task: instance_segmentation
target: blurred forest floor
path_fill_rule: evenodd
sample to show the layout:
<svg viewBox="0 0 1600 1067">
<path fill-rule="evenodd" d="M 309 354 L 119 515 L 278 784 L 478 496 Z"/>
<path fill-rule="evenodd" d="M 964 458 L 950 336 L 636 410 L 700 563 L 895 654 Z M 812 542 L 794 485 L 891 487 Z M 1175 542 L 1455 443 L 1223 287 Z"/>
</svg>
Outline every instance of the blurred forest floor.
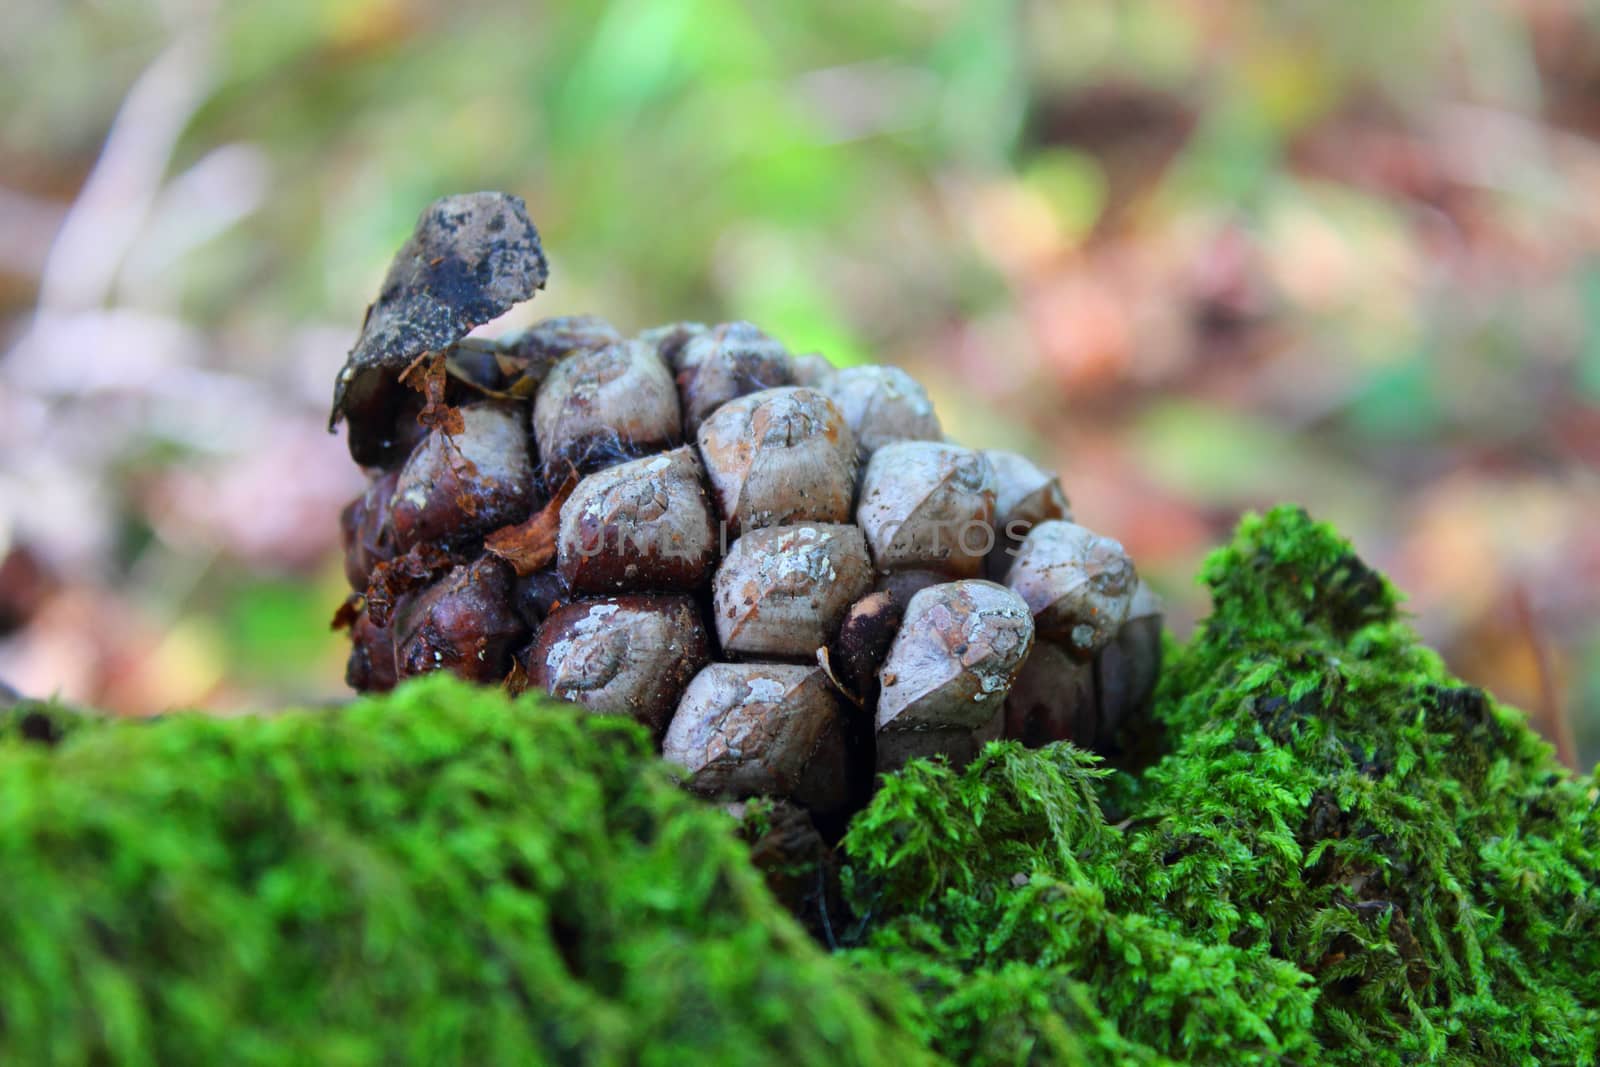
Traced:
<svg viewBox="0 0 1600 1067">
<path fill-rule="evenodd" d="M 557 5 L 356 0 L 243 3 L 12 0 L 0 66 L 0 679 L 139 715 L 183 703 L 230 709 L 340 696 L 344 646 L 326 622 L 343 593 L 336 557 L 336 513 L 360 477 L 324 424 L 332 380 L 390 255 L 431 197 L 498 187 L 526 196 L 554 263 L 551 287 L 518 318 L 593 310 L 632 330 L 666 320 L 751 318 L 798 350 L 901 363 L 930 383 L 949 431 L 968 442 L 1019 447 L 1059 467 L 1081 520 L 1123 539 L 1166 598 L 1180 636 L 1206 608 L 1192 575 L 1241 510 L 1292 499 L 1339 525 L 1408 592 L 1418 627 L 1460 674 L 1528 710 L 1571 760 L 1600 759 L 1600 16 L 1579 3 L 1519 0 L 1248 4 L 1223 0 L 925 1 L 772 5 L 666 0 Z"/>
</svg>

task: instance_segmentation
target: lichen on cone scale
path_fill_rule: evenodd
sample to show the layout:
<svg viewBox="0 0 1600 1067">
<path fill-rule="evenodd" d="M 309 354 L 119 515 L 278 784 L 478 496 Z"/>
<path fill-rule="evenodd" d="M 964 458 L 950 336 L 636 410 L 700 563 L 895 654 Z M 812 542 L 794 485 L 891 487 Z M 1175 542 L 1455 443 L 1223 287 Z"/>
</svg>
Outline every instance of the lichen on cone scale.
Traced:
<svg viewBox="0 0 1600 1067">
<path fill-rule="evenodd" d="M 874 775 L 926 755 L 964 764 L 988 741 L 1009 735 L 1033 746 L 1065 739 L 1115 755 L 1144 732 L 1160 661 L 1160 607 L 1118 542 L 1075 524 L 1059 481 L 1022 456 L 947 442 L 925 389 L 901 369 L 885 367 L 834 368 L 815 355 L 797 356 L 751 323 L 669 324 L 629 337 L 594 316 L 549 319 L 501 340 L 466 334 L 543 286 L 549 268 L 521 200 L 480 192 L 431 204 L 399 254 L 337 384 L 333 421 L 348 420 L 351 455 L 369 471 L 369 489 L 345 511 L 346 570 L 354 592 L 339 616 L 354 641 L 347 680 L 360 691 L 382 691 L 413 675 L 444 669 L 473 681 L 537 687 L 601 713 L 626 715 L 646 725 L 698 791 L 732 800 L 775 795 L 839 820 L 870 796 Z M 1026 699 L 1009 700 L 1019 677 L 1027 678 Z"/>
</svg>

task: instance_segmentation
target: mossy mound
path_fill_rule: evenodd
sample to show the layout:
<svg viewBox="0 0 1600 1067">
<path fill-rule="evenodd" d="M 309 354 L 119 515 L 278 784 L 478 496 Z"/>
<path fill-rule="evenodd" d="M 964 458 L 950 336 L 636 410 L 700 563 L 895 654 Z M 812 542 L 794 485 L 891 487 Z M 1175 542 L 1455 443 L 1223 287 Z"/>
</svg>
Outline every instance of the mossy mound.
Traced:
<svg viewBox="0 0 1600 1067">
<path fill-rule="evenodd" d="M 996 745 L 960 776 L 934 764 L 912 768 L 887 784 L 845 838 L 853 905 L 870 918 L 858 962 L 907 980 L 924 996 L 923 1035 L 959 1062 L 1594 1064 L 1600 1041 L 1600 810 L 1593 780 L 1567 777 L 1519 717 L 1453 679 L 1398 616 L 1395 592 L 1331 530 L 1292 508 L 1245 520 L 1235 541 L 1206 565 L 1215 612 L 1164 675 L 1159 708 L 1171 751 L 1143 775 L 1107 777 L 1066 745 L 1031 753 Z M 1098 805 L 1115 801 L 1121 819 L 1109 825 Z"/>
<path fill-rule="evenodd" d="M 35 705 L 0 714 L 0 1063 L 918 1063 L 1595 1063 L 1600 1037 L 1600 804 L 1592 778 L 1568 777 L 1516 715 L 1452 679 L 1398 616 L 1396 594 L 1330 530 L 1287 508 L 1250 520 L 1205 569 L 1216 609 L 1189 647 L 1172 650 L 1158 705 L 1166 755 L 1140 775 L 1108 771 L 1070 746 L 993 745 L 965 772 L 918 762 L 888 780 L 839 847 L 850 914 L 830 917 L 845 950 L 828 956 L 769 896 L 726 814 L 680 792 L 633 725 L 431 679 L 344 710 L 223 721 L 180 715 L 149 724 L 101 723 Z"/>
<path fill-rule="evenodd" d="M 755 1048 L 786 1064 L 914 1063 L 926 1058 L 902 1026 L 895 988 L 870 983 L 818 948 L 770 899 L 725 816 L 681 792 L 633 725 L 429 678 L 383 701 L 363 701 L 346 710 L 221 721 L 197 716 L 80 727 L 51 742 L 37 720 L 0 724 L 0 1064 L 748 1063 Z"/>
</svg>

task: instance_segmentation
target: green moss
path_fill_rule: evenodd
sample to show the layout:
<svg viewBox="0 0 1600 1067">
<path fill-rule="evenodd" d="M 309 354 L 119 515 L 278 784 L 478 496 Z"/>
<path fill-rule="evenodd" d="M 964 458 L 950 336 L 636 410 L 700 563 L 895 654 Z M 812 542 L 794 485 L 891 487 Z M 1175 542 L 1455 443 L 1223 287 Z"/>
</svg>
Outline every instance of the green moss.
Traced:
<svg viewBox="0 0 1600 1067">
<path fill-rule="evenodd" d="M 1452 679 L 1397 615 L 1397 595 L 1331 530 L 1292 508 L 1245 520 L 1235 541 L 1206 564 L 1215 612 L 1164 676 L 1158 709 L 1170 752 L 1138 779 L 1120 778 L 1111 791 L 1126 819 L 1113 827 L 1099 813 L 1105 787 L 1091 761 L 1062 745 L 1031 754 L 1000 744 L 960 776 L 935 765 L 914 766 L 881 791 L 845 839 L 852 900 L 869 918 L 857 964 L 909 980 L 925 997 L 919 1025 L 934 1047 L 964 1062 L 1159 1062 L 1173 1060 L 1329 1063 L 1594 1063 L 1600 1040 L 1600 824 L 1594 780 L 1567 777 L 1517 715 Z"/>
<path fill-rule="evenodd" d="M 1125 833 L 1101 819 L 1093 759 L 1064 744 L 1029 753 L 1014 743 L 994 744 L 961 775 L 938 763 L 916 763 L 887 783 L 870 808 L 854 821 L 844 845 L 854 865 L 845 874 L 857 910 L 870 917 L 865 947 L 851 953 L 861 966 L 906 980 L 924 997 L 923 1035 L 956 1062 L 1166 1063 L 1187 1060 L 1265 1063 L 1307 1054 L 1314 996 L 1304 975 L 1288 964 L 1127 907 L 1120 883 L 1128 845 Z"/>
<path fill-rule="evenodd" d="M 95 721 L 94 717 L 81 711 L 51 701 L 21 700 L 9 704 L 0 699 L 0 744 L 25 742 L 52 746 L 85 724 Z"/>
<path fill-rule="evenodd" d="M 726 816 L 682 794 L 632 726 L 429 678 L 386 700 L 364 701 L 344 711 L 222 721 L 190 716 L 78 729 L 53 746 L 25 742 L 15 729 L 0 738 L 0 1063 L 322 1063 L 745 1063 L 757 1047 L 786 1063 L 916 1063 L 922 1055 L 899 1023 L 904 995 L 879 982 L 867 983 L 816 947 L 765 892 Z"/>
<path fill-rule="evenodd" d="M 855 914 L 824 917 L 848 949 L 826 956 L 773 901 L 727 814 L 681 793 L 633 726 L 432 679 L 342 711 L 220 721 L 181 715 L 150 724 L 103 723 L 49 707 L 0 718 L 0 1063 L 803 1063 L 1148 1064 L 1594 1064 L 1600 1039 L 1600 800 L 1593 779 L 1567 776 L 1517 715 L 1451 678 L 1398 615 L 1396 594 L 1328 528 L 1286 508 L 1249 519 L 1205 568 L 1215 610 L 1187 647 L 1172 646 L 1157 708 L 1166 754 L 1139 776 L 1110 772 L 1070 746 L 992 745 L 964 772 L 921 761 L 887 780 L 842 842 L 842 886 Z M 814 840 L 792 827 L 786 806 L 753 804 L 745 820 L 776 884 L 807 889 Z"/>
<path fill-rule="evenodd" d="M 1600 1043 L 1600 818 L 1593 781 L 1570 779 L 1519 716 L 1452 678 L 1398 616 L 1393 589 L 1359 562 L 1333 531 L 1290 508 L 1246 521 L 1233 545 L 1212 558 L 1205 571 L 1215 599 L 1213 615 L 1164 683 L 1163 709 L 1182 741 L 1176 753 L 1146 774 L 1148 830 L 1130 842 L 1130 870 L 1147 896 L 1186 928 L 1270 951 L 1315 977 L 1320 991 L 1315 1032 L 1335 1062 L 1593 1062 Z"/>
</svg>

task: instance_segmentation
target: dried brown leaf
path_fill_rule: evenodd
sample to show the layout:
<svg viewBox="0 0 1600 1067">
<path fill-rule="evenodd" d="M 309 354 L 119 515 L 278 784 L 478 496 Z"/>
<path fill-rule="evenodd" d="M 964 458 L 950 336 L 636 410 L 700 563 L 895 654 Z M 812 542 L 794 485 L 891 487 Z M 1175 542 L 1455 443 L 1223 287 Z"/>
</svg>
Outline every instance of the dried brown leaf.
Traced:
<svg viewBox="0 0 1600 1067">
<path fill-rule="evenodd" d="M 426 404 L 416 417 L 416 421 L 426 428 L 438 430 L 447 436 L 454 437 L 465 432 L 464 420 L 459 410 L 447 404 L 445 400 L 448 376 L 446 358 L 443 354 L 431 353 L 419 357 L 400 375 L 403 382 L 423 395 Z"/>
<path fill-rule="evenodd" d="M 502 683 L 504 689 L 510 696 L 517 696 L 527 691 L 531 684 L 531 680 L 520 660 L 513 660 L 512 666 Z"/>
<path fill-rule="evenodd" d="M 364 596 L 359 593 L 352 593 L 338 608 L 331 622 L 330 628 L 335 631 L 343 630 L 352 628 L 359 618 L 364 606 Z"/>
<path fill-rule="evenodd" d="M 576 486 L 578 479 L 575 472 L 569 472 L 568 476 L 546 505 L 523 523 L 504 527 L 486 536 L 484 544 L 487 551 L 511 563 L 519 577 L 525 577 L 547 566 L 555 556 L 558 544 L 561 508 Z"/>
<path fill-rule="evenodd" d="M 374 625 L 381 627 L 389 625 L 394 606 L 402 595 L 430 581 L 438 574 L 450 568 L 454 562 L 450 554 L 435 546 L 422 544 L 412 547 L 407 553 L 395 559 L 377 564 L 371 575 L 365 597 L 367 612 Z"/>
<path fill-rule="evenodd" d="M 831 661 L 831 656 L 828 647 L 819 647 L 816 652 L 816 659 L 819 667 L 830 684 L 842 695 L 858 708 L 864 708 L 864 703 L 862 697 L 843 684 L 835 673 Z"/>
</svg>

